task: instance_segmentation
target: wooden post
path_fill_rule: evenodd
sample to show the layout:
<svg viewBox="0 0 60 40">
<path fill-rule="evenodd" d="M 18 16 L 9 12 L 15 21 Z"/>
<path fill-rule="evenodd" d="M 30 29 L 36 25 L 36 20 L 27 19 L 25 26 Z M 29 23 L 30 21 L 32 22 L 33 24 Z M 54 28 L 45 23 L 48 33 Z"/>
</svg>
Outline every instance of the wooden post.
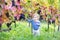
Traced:
<svg viewBox="0 0 60 40">
<path fill-rule="evenodd" d="M 55 31 L 55 21 L 54 23 L 54 33 Z"/>
<path fill-rule="evenodd" d="M 49 18 L 48 20 L 48 32 L 49 30 Z"/>
<path fill-rule="evenodd" d="M 0 25 L 0 29 L 1 31 L 1 27 Z"/>
<path fill-rule="evenodd" d="M 16 26 L 16 20 L 15 22 L 15 28 Z"/>
</svg>

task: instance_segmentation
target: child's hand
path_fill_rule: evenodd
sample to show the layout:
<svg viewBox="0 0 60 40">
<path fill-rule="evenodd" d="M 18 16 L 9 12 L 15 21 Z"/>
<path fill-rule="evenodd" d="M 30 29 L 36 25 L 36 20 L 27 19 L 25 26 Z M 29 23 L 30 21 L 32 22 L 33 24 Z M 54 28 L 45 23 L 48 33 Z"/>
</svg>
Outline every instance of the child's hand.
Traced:
<svg viewBox="0 0 60 40">
<path fill-rule="evenodd" d="M 25 18 L 27 22 L 28 19 L 29 18 Z"/>
</svg>

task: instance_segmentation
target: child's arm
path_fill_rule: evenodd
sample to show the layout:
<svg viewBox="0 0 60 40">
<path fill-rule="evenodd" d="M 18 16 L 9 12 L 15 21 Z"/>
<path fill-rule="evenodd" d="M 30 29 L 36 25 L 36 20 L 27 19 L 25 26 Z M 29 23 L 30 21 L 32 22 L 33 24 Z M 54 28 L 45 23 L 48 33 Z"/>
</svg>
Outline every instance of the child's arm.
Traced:
<svg viewBox="0 0 60 40">
<path fill-rule="evenodd" d="M 30 19 L 26 20 L 30 23 L 32 22 L 32 19 Z"/>
<path fill-rule="evenodd" d="M 25 18 L 27 22 L 31 23 L 32 19 Z"/>
<path fill-rule="evenodd" d="M 26 18 L 26 20 L 29 24 L 28 23 L 29 28 L 30 26 L 31 21 L 33 20 Z"/>
<path fill-rule="evenodd" d="M 40 20 L 36 25 L 40 27 Z"/>
</svg>

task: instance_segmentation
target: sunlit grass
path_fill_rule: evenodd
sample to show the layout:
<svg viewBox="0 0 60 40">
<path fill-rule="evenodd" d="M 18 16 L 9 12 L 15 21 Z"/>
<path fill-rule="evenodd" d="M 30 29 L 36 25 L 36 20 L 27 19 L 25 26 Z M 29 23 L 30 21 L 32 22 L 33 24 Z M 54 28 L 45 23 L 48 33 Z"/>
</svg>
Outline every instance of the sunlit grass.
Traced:
<svg viewBox="0 0 60 40">
<path fill-rule="evenodd" d="M 47 23 L 43 22 L 45 23 L 41 23 L 40 32 L 40 36 L 36 37 L 32 35 L 31 31 L 31 27 L 30 27 L 27 25 L 28 23 L 24 21 L 22 22 L 23 21 L 19 22 L 16 22 L 16 25 L 18 26 L 15 27 L 13 22 L 11 26 L 12 28 L 13 29 L 9 32 L 10 31 L 4 32 L 5 31 L 1 32 L 0 33 L 0 40 L 60 40 L 60 32 L 56 31 L 55 33 L 54 31 L 54 25 L 52 24 L 51 23 L 49 31 L 45 31 L 47 30 Z M 7 29 L 6 25 L 4 23 L 2 27 L 3 29 Z M 57 27 L 57 26 L 56 25 L 56 27 Z M 57 31 L 57 28 L 56 29 Z"/>
</svg>

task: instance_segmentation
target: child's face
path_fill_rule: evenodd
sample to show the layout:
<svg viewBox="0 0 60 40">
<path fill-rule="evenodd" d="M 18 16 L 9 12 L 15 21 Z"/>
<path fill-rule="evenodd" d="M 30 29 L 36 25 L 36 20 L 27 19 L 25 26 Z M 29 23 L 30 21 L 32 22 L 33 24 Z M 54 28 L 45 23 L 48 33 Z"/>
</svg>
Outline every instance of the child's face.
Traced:
<svg viewBox="0 0 60 40">
<path fill-rule="evenodd" d="M 39 16 L 35 16 L 37 15 L 33 16 L 33 19 L 34 21 L 39 20 Z"/>
</svg>

